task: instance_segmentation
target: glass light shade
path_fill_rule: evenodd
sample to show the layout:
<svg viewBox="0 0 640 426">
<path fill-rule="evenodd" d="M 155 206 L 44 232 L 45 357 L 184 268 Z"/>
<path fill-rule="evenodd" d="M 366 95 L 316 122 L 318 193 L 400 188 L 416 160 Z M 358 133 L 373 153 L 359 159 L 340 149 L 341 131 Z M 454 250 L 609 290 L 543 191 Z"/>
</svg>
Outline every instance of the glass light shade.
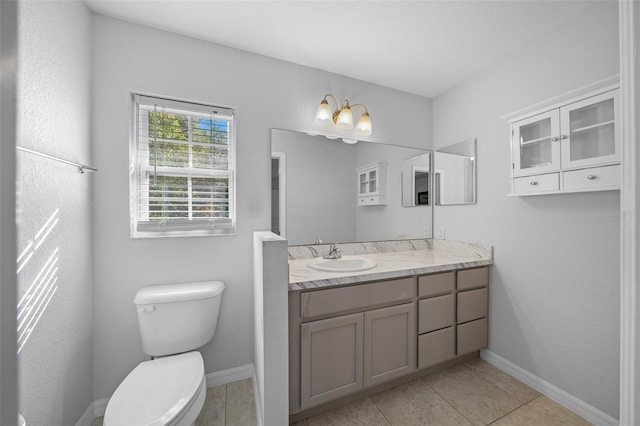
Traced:
<svg viewBox="0 0 640 426">
<path fill-rule="evenodd" d="M 355 139 L 344 138 L 342 139 L 344 143 L 350 144 L 354 144 L 358 142 L 358 141 L 359 140 Z"/>
<path fill-rule="evenodd" d="M 356 127 L 356 131 L 360 134 L 365 135 L 371 135 L 372 131 L 372 123 L 369 115 L 366 111 L 360 118 L 357 123 Z"/>
<path fill-rule="evenodd" d="M 317 110 L 315 120 L 321 123 L 327 123 L 332 121 L 332 112 L 330 107 L 326 99 L 322 101 Z"/>
<path fill-rule="evenodd" d="M 353 115 L 349 107 L 344 107 L 340 112 L 337 119 L 336 124 L 339 127 L 345 129 L 353 129 Z"/>
</svg>

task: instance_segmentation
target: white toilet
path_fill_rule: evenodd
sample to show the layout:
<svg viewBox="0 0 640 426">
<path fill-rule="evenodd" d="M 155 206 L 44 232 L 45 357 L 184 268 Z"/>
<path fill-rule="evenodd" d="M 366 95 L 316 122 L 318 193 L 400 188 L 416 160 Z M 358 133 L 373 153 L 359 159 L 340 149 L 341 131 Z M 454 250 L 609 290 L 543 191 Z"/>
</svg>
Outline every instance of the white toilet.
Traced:
<svg viewBox="0 0 640 426">
<path fill-rule="evenodd" d="M 192 425 L 203 407 L 206 394 L 206 383 L 202 355 L 195 350 L 211 340 L 215 332 L 224 283 L 219 281 L 150 286 L 140 289 L 133 300 L 137 307 L 140 333 L 144 352 L 155 359 L 141 363 L 123 380 L 107 404 L 103 426 L 183 426 Z"/>
</svg>

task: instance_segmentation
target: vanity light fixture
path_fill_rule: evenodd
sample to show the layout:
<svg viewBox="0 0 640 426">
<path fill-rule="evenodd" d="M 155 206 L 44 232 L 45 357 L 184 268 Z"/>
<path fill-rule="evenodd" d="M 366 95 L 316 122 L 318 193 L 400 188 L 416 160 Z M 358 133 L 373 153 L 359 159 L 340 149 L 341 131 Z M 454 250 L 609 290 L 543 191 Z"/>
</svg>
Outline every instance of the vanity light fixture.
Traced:
<svg viewBox="0 0 640 426">
<path fill-rule="evenodd" d="M 372 122 L 366 106 L 362 104 L 349 104 L 348 100 L 344 100 L 341 107 L 339 107 L 335 97 L 330 94 L 326 94 L 318 107 L 316 114 L 316 122 L 326 124 L 333 122 L 339 129 L 348 130 L 353 129 L 353 114 L 351 110 L 354 107 L 362 107 L 364 112 L 359 119 L 356 125 L 356 133 L 366 136 L 371 135 L 372 131 Z M 335 105 L 335 110 L 332 110 L 328 102 L 327 98 L 331 98 Z M 353 139 L 342 139 L 348 143 L 355 143 Z"/>
</svg>

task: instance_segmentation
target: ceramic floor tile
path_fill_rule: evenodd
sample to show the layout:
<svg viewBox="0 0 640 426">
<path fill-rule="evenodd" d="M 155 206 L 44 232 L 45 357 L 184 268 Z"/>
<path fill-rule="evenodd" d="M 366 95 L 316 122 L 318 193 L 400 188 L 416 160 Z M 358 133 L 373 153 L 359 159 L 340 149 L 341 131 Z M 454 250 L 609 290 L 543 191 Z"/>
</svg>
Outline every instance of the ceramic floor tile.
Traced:
<svg viewBox="0 0 640 426">
<path fill-rule="evenodd" d="M 492 423 L 490 426 L 519 426 L 526 425 L 549 426 L 555 425 L 541 412 L 533 408 L 527 404 L 515 410 Z"/>
<path fill-rule="evenodd" d="M 382 412 L 392 426 L 426 426 L 430 425 L 465 426 L 472 424 L 467 420 L 425 382 L 420 379 L 407 384 L 399 386 L 372 396 L 373 401 Z"/>
<path fill-rule="evenodd" d="M 225 415 L 226 393 L 226 385 L 222 385 L 207 389 L 205 402 L 202 411 L 196 419 L 195 426 L 225 426 Z"/>
<path fill-rule="evenodd" d="M 559 425 L 591 425 L 591 423 L 559 404 L 545 396 L 537 398 L 528 404 L 531 408 L 544 414 L 552 423 L 548 424 Z"/>
<path fill-rule="evenodd" d="M 253 392 L 253 384 L 251 378 L 227 384 L 226 391 L 226 425 L 231 426 L 256 426 L 257 420 L 255 409 L 255 402 Z"/>
<path fill-rule="evenodd" d="M 523 404 L 497 386 L 474 373 L 464 365 L 460 365 L 429 376 L 423 379 L 439 394 L 463 415 L 475 425 L 485 425 L 490 423 L 519 407 Z"/>
<path fill-rule="evenodd" d="M 290 425 L 291 426 L 309 426 L 307 421 L 308 420 L 304 419 L 300 421 Z"/>
<path fill-rule="evenodd" d="M 347 405 L 307 419 L 308 426 L 389 426 L 389 424 L 383 415 L 370 398 L 367 398 L 362 400 L 356 401 Z"/>
<path fill-rule="evenodd" d="M 499 369 L 479 358 L 478 359 L 465 363 L 465 365 L 478 375 L 494 384 L 523 403 L 526 403 L 540 396 L 540 393 Z"/>
</svg>

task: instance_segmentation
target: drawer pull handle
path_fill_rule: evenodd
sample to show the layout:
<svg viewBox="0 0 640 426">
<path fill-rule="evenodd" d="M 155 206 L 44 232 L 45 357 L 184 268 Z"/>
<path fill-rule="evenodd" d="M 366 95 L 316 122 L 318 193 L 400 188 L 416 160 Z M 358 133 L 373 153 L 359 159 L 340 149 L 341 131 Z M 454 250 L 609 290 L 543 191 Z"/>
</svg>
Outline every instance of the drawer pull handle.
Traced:
<svg viewBox="0 0 640 426">
<path fill-rule="evenodd" d="M 538 182 L 536 181 L 531 181 L 530 184 L 536 186 L 534 185 L 538 185 Z"/>
<path fill-rule="evenodd" d="M 595 175 L 588 175 L 587 178 L 589 180 L 594 180 L 598 177 Z"/>
</svg>

